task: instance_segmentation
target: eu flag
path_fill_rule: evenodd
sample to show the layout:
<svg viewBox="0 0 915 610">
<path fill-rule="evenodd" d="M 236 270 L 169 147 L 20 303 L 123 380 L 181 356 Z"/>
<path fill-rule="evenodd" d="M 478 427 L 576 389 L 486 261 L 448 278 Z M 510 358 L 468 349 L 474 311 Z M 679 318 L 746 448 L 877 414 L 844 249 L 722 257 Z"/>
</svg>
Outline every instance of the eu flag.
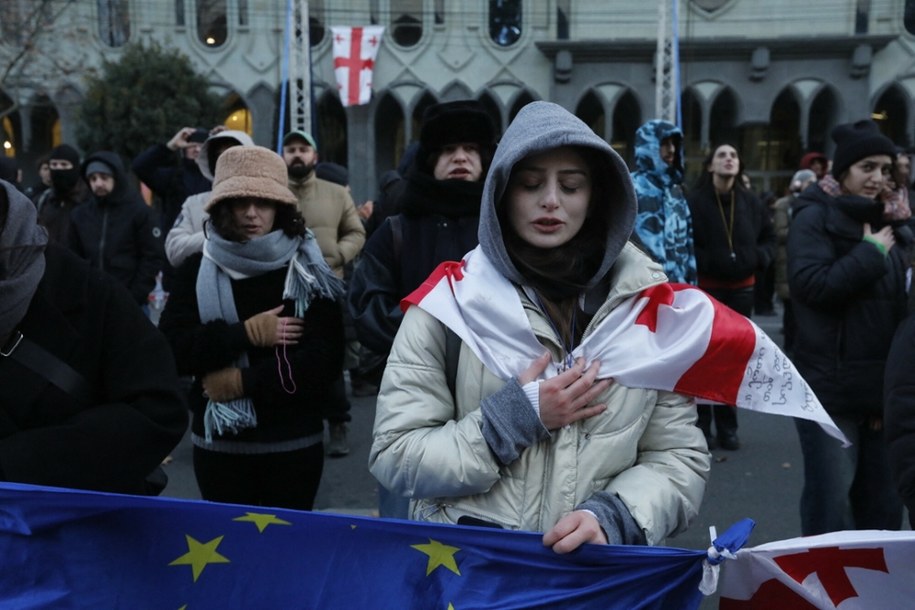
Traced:
<svg viewBox="0 0 915 610">
<path fill-rule="evenodd" d="M 540 534 L 222 504 L 177 499 L 131 496 L 0 483 L 0 608 L 260 609 L 358 609 L 583 608 L 697 608 L 702 597 L 698 589 L 706 552 L 664 548 L 587 545 L 567 556 L 543 547 Z"/>
</svg>

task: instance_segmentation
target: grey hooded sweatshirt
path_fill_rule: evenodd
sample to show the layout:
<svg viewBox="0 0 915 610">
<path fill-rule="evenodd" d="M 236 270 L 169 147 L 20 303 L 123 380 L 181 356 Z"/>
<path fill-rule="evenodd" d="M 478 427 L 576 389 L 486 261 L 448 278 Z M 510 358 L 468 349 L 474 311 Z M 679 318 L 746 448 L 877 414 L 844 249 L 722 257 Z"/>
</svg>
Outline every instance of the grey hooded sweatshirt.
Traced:
<svg viewBox="0 0 915 610">
<path fill-rule="evenodd" d="M 659 544 L 669 535 L 683 530 L 698 513 L 711 461 L 702 435 L 697 426 L 694 401 L 677 393 L 612 385 L 593 402 L 607 405 L 607 411 L 556 430 L 547 430 L 517 379 L 501 379 L 487 369 L 466 344 L 460 348 L 453 396 L 447 385 L 446 331 L 441 322 L 417 306 L 406 313 L 389 356 L 376 407 L 374 437 L 369 463 L 371 472 L 386 488 L 411 498 L 411 517 L 444 524 L 466 522 L 468 517 L 508 529 L 548 531 L 565 515 L 577 509 L 594 512 L 610 543 Z M 529 295 L 528 282 L 509 257 L 499 220 L 499 207 L 513 167 L 528 155 L 567 145 L 594 149 L 599 167 L 592 179 L 605 186 L 608 226 L 602 258 L 593 267 L 597 270 L 582 283 L 586 312 L 594 314 L 585 335 L 624 300 L 666 280 L 661 267 L 628 242 L 637 208 L 628 169 L 618 155 L 582 122 L 556 104 L 537 102 L 525 106 L 502 136 L 484 187 L 479 235 L 480 247 L 503 275 L 515 284 L 534 334 L 557 361 L 562 356 L 562 344 L 550 321 Z"/>
<path fill-rule="evenodd" d="M 207 191 L 187 197 L 173 225 L 166 236 L 165 245 L 166 256 L 173 267 L 178 268 L 190 255 L 202 251 L 204 242 L 203 224 L 209 216 L 203 209 L 210 196 L 211 191 Z M 225 130 L 209 137 L 201 148 L 197 161 L 201 173 L 212 183 L 213 175 L 210 169 L 210 157 L 213 143 L 221 139 L 231 139 L 243 146 L 254 146 L 254 142 L 246 132 L 232 130 Z"/>
</svg>

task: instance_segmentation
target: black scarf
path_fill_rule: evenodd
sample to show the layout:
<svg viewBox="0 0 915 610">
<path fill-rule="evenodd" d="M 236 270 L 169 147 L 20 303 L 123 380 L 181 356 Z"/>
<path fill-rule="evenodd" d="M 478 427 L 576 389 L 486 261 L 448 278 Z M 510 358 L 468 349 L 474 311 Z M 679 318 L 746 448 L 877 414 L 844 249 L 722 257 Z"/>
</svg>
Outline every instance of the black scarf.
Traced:
<svg viewBox="0 0 915 610">
<path fill-rule="evenodd" d="M 407 174 L 407 183 L 402 198 L 402 210 L 406 216 L 415 216 L 441 215 L 452 218 L 479 216 L 483 189 L 483 181 L 471 182 L 464 180 L 437 180 L 432 176 L 413 167 Z"/>
</svg>

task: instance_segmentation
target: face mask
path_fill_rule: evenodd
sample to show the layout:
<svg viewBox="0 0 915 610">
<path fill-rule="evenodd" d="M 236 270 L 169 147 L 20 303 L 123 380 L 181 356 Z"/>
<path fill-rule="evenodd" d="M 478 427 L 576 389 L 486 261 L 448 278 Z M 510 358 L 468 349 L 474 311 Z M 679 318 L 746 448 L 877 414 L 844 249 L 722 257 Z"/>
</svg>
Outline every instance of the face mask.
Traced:
<svg viewBox="0 0 915 610">
<path fill-rule="evenodd" d="M 53 188 L 58 195 L 67 195 L 75 186 L 80 178 L 79 172 L 79 168 L 73 167 L 74 168 L 64 170 L 60 169 L 51 169 L 51 180 Z"/>
</svg>

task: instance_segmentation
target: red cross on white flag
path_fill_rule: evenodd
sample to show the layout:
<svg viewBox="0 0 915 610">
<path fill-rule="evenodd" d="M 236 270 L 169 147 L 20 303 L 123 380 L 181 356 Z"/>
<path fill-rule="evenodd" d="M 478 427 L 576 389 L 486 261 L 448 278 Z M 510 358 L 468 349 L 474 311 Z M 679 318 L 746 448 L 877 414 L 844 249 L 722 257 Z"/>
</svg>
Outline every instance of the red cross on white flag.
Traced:
<svg viewBox="0 0 915 610">
<path fill-rule="evenodd" d="M 382 38 L 384 26 L 351 27 L 347 26 L 331 26 L 333 37 L 333 54 L 334 70 L 340 97 L 343 106 L 359 105 L 368 103 L 370 99 L 374 63 Z"/>
</svg>

